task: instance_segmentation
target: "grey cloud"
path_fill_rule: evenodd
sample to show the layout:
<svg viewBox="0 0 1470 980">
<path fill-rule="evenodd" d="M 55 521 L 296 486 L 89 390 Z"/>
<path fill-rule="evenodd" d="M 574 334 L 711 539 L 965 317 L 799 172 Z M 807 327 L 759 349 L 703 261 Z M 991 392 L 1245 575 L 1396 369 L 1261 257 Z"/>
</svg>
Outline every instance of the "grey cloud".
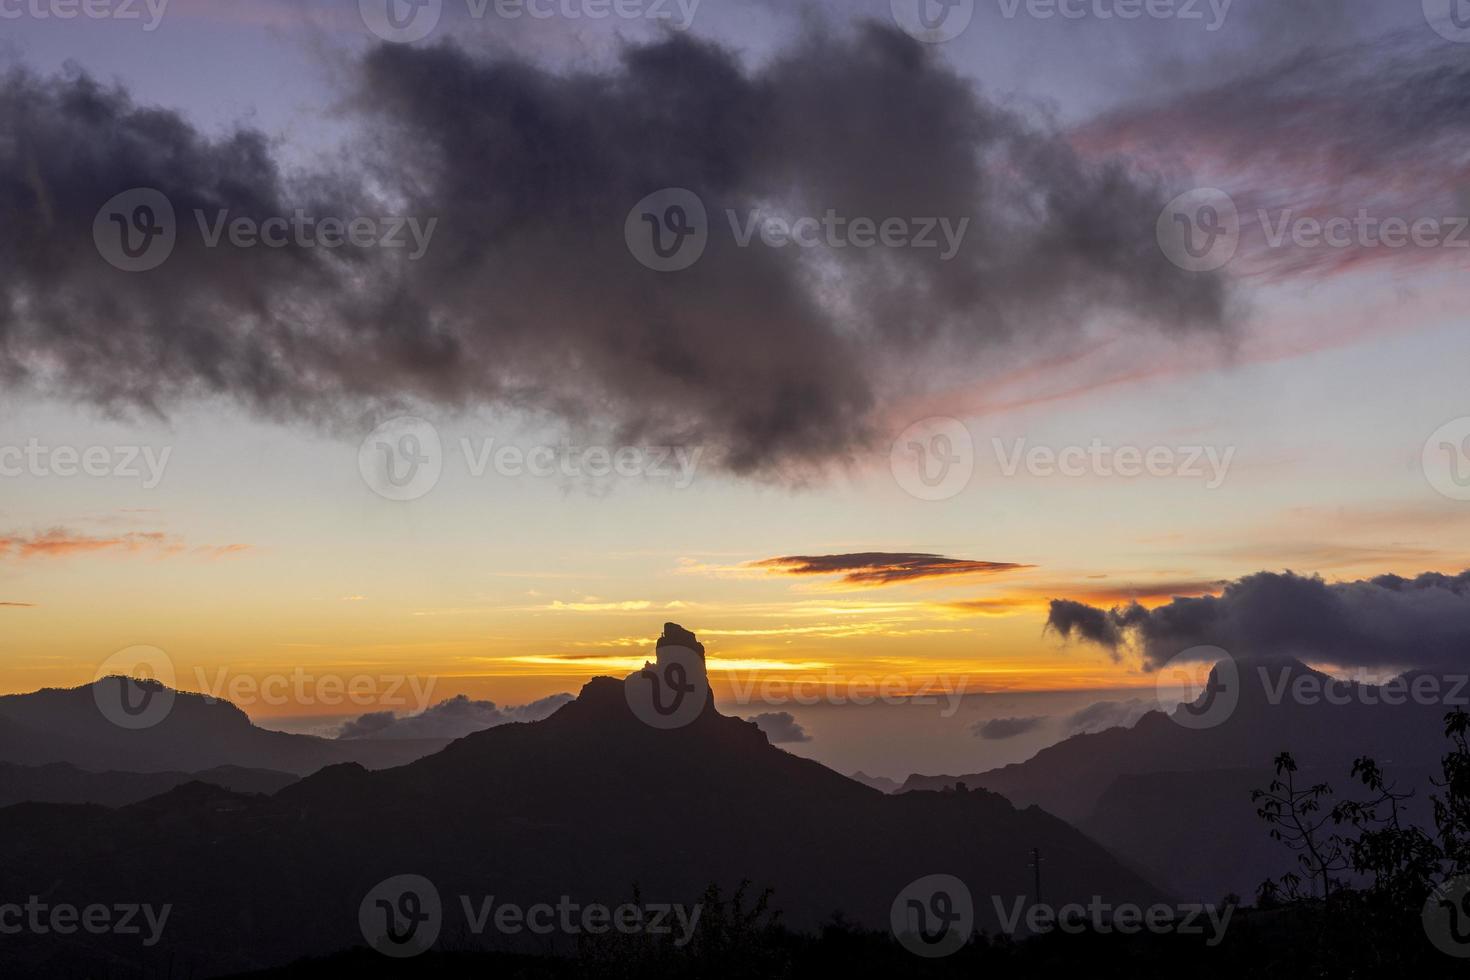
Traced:
<svg viewBox="0 0 1470 980">
<path fill-rule="evenodd" d="M 1151 610 L 1135 603 L 1105 610 L 1065 600 L 1052 602 L 1048 626 L 1066 638 L 1101 646 L 1117 654 L 1124 647 L 1136 649 L 1150 670 L 1195 647 L 1221 647 L 1237 658 L 1296 658 L 1351 667 L 1463 667 L 1470 647 L 1470 571 L 1452 576 L 1430 572 L 1411 579 L 1395 576 L 1336 583 L 1288 572 L 1260 572 L 1228 584 L 1220 597 L 1178 598 Z"/>
<path fill-rule="evenodd" d="M 789 712 L 768 712 L 747 718 L 765 733 L 772 744 L 788 744 L 810 742 L 812 738 Z"/>
<path fill-rule="evenodd" d="M 0 103 L 0 218 L 11 232 L 0 246 L 0 381 L 129 412 L 167 413 L 185 401 L 218 396 L 272 418 L 342 427 L 405 406 L 449 413 L 481 409 L 530 413 L 636 444 L 698 444 L 733 473 L 791 477 L 882 443 L 892 403 L 1012 344 L 1067 346 L 1091 316 L 1115 317 L 1160 334 L 1223 329 L 1226 301 L 1223 279 L 1181 273 L 1161 256 L 1152 233 L 1163 195 L 1118 164 L 1086 162 L 1052 126 L 989 102 L 936 55 L 895 30 L 871 25 L 836 34 L 813 29 L 756 69 L 728 50 L 683 35 L 627 48 L 613 69 L 555 72 L 504 56 L 474 56 L 452 46 L 382 46 L 365 55 L 349 105 L 362 140 L 342 171 L 286 172 L 258 131 L 209 137 L 169 110 L 146 107 L 81 75 L 9 74 Z M 193 211 L 266 219 L 302 208 L 317 216 L 408 215 L 440 221 L 423 258 L 388 249 L 204 248 Z M 968 234 L 952 262 L 925 248 L 738 248 L 723 213 L 760 208 L 788 215 L 969 219 Z M 92 221 L 103 201 L 134 186 L 160 189 L 178 213 L 179 247 L 161 268 L 129 275 L 103 264 L 91 242 Z M 700 262 L 680 273 L 656 273 L 637 264 L 623 241 L 624 220 L 636 201 L 662 187 L 689 187 L 710 209 L 710 245 Z"/>
<path fill-rule="evenodd" d="M 977 723 L 971 727 L 972 733 L 985 740 L 1003 740 L 1013 738 L 1035 730 L 1047 721 L 1046 716 L 1030 716 L 1026 717 L 1014 717 L 996 718 Z"/>
<path fill-rule="evenodd" d="M 1136 602 L 1109 610 L 1104 610 L 1078 601 L 1061 599 L 1051 600 L 1047 629 L 1056 631 L 1064 639 L 1076 639 L 1106 648 L 1115 655 L 1124 638 L 1124 631 L 1133 621 L 1142 607 Z"/>
<path fill-rule="evenodd" d="M 478 731 L 510 723 L 537 721 L 549 716 L 574 698 L 569 694 L 558 694 L 524 705 L 501 708 L 491 701 L 474 701 L 463 694 L 441 702 L 416 715 L 399 717 L 390 711 L 367 713 L 343 725 L 337 736 L 342 739 L 371 739 L 460 738 Z"/>
<path fill-rule="evenodd" d="M 1145 714 L 1160 707 L 1157 703 L 1134 698 L 1121 701 L 1107 701 L 1097 702 L 1069 716 L 1066 723 L 1070 734 L 1089 733 L 1117 727 L 1131 727 Z"/>
</svg>

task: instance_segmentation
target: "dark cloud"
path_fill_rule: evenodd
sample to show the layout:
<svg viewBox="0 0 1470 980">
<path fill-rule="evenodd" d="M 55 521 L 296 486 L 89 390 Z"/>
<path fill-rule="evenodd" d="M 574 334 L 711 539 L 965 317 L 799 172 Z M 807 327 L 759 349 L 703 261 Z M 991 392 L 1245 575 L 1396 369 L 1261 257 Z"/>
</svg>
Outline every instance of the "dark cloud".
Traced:
<svg viewBox="0 0 1470 980">
<path fill-rule="evenodd" d="M 789 575 L 824 575 L 841 574 L 843 583 L 863 585 L 882 585 L 928 578 L 998 573 L 1031 567 L 1012 563 L 966 560 L 929 554 L 872 552 L 840 555 L 775 557 L 752 563 L 756 567 L 770 568 Z"/>
<path fill-rule="evenodd" d="M 1119 164 L 1086 162 L 1052 126 L 989 102 L 931 51 L 893 30 L 872 26 L 834 35 L 814 30 L 753 70 L 730 51 L 683 35 L 627 48 L 614 69 L 557 73 L 506 57 L 480 58 L 451 46 L 381 46 L 364 57 L 349 107 L 362 142 L 342 172 L 286 172 L 260 132 L 205 136 L 172 111 L 144 106 L 83 76 L 7 75 L 0 107 L 0 216 L 9 231 L 0 247 L 0 381 L 127 411 L 167 412 L 181 401 L 220 396 L 272 418 L 358 425 L 364 415 L 412 406 L 431 411 L 490 409 L 533 413 L 629 442 L 702 445 L 732 472 L 790 475 L 880 444 L 892 400 L 959 374 L 973 357 L 1009 346 L 1067 345 L 1096 316 L 1166 333 L 1221 327 L 1226 306 L 1222 279 L 1180 273 L 1161 256 L 1152 233 L 1163 195 Z M 439 222 L 426 254 L 412 262 L 404 249 L 204 246 L 194 212 L 262 220 L 300 209 L 319 217 L 406 215 Z M 949 262 L 931 248 L 738 248 L 724 213 L 757 210 L 788 216 L 969 220 L 966 236 Z M 661 187 L 688 187 L 708 205 L 711 242 L 701 261 L 679 273 L 657 273 L 637 264 L 624 243 L 624 220 L 637 201 Z M 161 190 L 178 214 L 178 247 L 161 268 L 130 274 L 104 264 L 92 244 L 93 216 L 115 194 L 138 186 Z"/>
<path fill-rule="evenodd" d="M 974 724 L 971 729 L 973 734 L 985 740 L 1003 740 L 1013 738 L 1034 731 L 1047 721 L 1047 716 L 1030 716 L 1026 717 L 1015 717 L 995 718 Z"/>
<path fill-rule="evenodd" d="M 770 712 L 751 716 L 747 720 L 755 724 L 765 733 L 772 744 L 788 744 L 810 742 L 812 738 L 789 712 Z"/>
<path fill-rule="evenodd" d="M 1121 701 L 1107 701 L 1097 702 L 1069 716 L 1066 723 L 1070 735 L 1093 732 L 1118 727 L 1132 727 L 1145 713 L 1160 708 L 1157 703 L 1134 698 Z"/>
<path fill-rule="evenodd" d="M 1108 612 L 1077 601 L 1061 599 L 1051 601 L 1047 627 L 1056 631 L 1065 639 L 1076 639 L 1115 650 L 1122 641 L 1121 631 Z"/>
<path fill-rule="evenodd" d="M 525 705 L 500 708 L 492 701 L 473 701 L 463 694 L 441 702 L 416 715 L 401 717 L 390 711 L 367 713 L 344 724 L 336 737 L 343 739 L 377 739 L 460 738 L 478 731 L 510 723 L 537 721 L 549 716 L 574 698 L 569 694 L 558 694 Z"/>
<path fill-rule="evenodd" d="M 1106 610 L 1067 600 L 1053 601 L 1048 626 L 1064 637 L 1100 645 L 1118 654 L 1124 647 L 1136 649 L 1150 670 L 1195 647 L 1219 646 L 1237 658 L 1293 658 L 1351 667 L 1463 667 L 1470 647 L 1470 571 L 1453 576 L 1430 572 L 1411 579 L 1394 576 L 1329 584 L 1317 576 L 1261 572 L 1228 584 L 1219 597 L 1178 598 L 1151 611 L 1135 603 Z"/>
<path fill-rule="evenodd" d="M 0 241 L 0 260 L 8 271 L 0 281 L 0 380 L 10 386 L 30 386 L 113 408 L 157 412 L 183 398 L 225 395 L 269 415 L 288 418 L 369 388 L 368 379 L 353 377 L 368 351 L 389 355 L 365 323 L 349 328 L 321 317 L 351 287 L 354 262 L 342 251 L 331 261 L 319 250 L 206 248 L 194 222 L 194 211 L 262 219 L 304 207 L 318 214 L 350 214 L 363 204 L 329 179 L 291 183 L 282 175 L 262 134 L 244 130 L 216 140 L 205 137 L 171 111 L 135 105 L 125 92 L 78 74 L 45 78 L 17 69 L 5 75 L 0 103 L 0 219 L 10 231 Z M 113 195 L 137 187 L 155 188 L 168 198 L 178 215 L 178 244 L 165 266 L 148 273 L 126 273 L 105 264 L 93 242 L 93 218 Z"/>
</svg>

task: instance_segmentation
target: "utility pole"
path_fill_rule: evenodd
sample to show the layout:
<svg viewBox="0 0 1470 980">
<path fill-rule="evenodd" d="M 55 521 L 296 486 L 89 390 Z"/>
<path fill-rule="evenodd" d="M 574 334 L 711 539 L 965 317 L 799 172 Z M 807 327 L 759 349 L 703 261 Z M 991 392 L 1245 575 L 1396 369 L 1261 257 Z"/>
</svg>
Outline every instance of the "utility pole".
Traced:
<svg viewBox="0 0 1470 980">
<path fill-rule="evenodd" d="M 1034 904 L 1039 906 L 1042 900 L 1041 877 L 1041 868 L 1042 858 L 1040 854 L 1039 848 L 1033 847 L 1031 850 L 1031 861 L 1030 866 L 1033 870 L 1034 888 Z"/>
</svg>

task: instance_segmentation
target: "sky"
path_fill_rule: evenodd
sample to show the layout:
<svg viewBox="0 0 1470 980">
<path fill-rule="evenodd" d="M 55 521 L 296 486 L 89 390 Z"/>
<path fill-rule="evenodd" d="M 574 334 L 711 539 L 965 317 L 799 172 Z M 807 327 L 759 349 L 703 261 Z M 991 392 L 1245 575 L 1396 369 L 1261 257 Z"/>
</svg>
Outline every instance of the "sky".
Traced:
<svg viewBox="0 0 1470 980">
<path fill-rule="evenodd" d="M 1008 757 L 1066 733 L 1065 717 L 1119 689 L 1153 693 L 1158 666 L 1200 644 L 1299 654 L 1318 664 L 1368 670 L 1454 663 L 1470 598 L 1453 577 L 1470 565 L 1470 438 L 1463 268 L 1470 249 L 1465 82 L 1470 46 L 1434 4 L 1252 2 L 1131 5 L 1125 0 L 960 3 L 938 35 L 915 41 L 913 3 L 626 2 L 615 16 L 588 0 L 522 5 L 445 0 L 424 38 L 395 39 L 373 2 L 158 0 L 67 18 L 65 2 L 1 3 L 0 214 L 8 227 L 0 301 L 0 693 L 88 683 L 120 650 L 161 650 L 180 687 L 229 696 L 260 721 L 415 708 L 405 679 L 432 680 L 432 700 L 464 694 L 516 705 L 640 666 L 666 620 L 695 629 L 708 648 L 715 692 L 738 711 L 789 710 L 816 736 L 792 750 L 902 772 L 897 757 L 849 752 L 864 726 L 820 722 L 835 698 L 795 705 L 783 683 L 880 686 L 898 707 L 939 685 L 977 695 L 1066 694 L 1046 715 L 981 698 L 904 752 L 950 763 Z M 119 229 L 139 233 L 169 209 L 168 255 L 122 253 Z M 1339 631 L 1288 622 L 1317 602 L 1367 611 Z M 365 220 L 363 244 L 321 247 L 330 218 Z M 260 693 L 270 678 L 295 678 L 286 697 Z M 362 696 L 344 700 L 333 684 L 356 679 Z M 256 241 L 278 217 L 281 247 Z"/>
</svg>

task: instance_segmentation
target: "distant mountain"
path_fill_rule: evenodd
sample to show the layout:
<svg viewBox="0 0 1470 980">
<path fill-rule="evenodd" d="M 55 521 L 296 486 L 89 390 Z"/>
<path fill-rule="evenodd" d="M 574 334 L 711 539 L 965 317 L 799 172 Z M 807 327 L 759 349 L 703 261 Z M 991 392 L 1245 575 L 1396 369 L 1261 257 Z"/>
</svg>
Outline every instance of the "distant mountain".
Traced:
<svg viewBox="0 0 1470 980">
<path fill-rule="evenodd" d="M 850 775 L 852 779 L 886 794 L 893 793 L 901 789 L 901 784 L 895 780 L 887 777 L 871 776 L 861 771 L 857 771 Z"/>
<path fill-rule="evenodd" d="M 90 772 L 66 763 L 54 763 L 41 766 L 23 766 L 0 762 L 0 807 L 26 802 L 61 803 L 87 803 L 113 807 L 125 806 L 159 795 L 186 783 L 199 781 L 241 793 L 272 794 L 298 780 L 297 776 L 285 773 L 228 766 L 195 773 L 171 772 L 144 773 L 128 772 Z"/>
<path fill-rule="evenodd" d="M 1161 711 L 1149 712 L 1132 727 L 1072 736 L 1019 764 L 963 776 L 909 776 L 901 791 L 934 790 L 961 783 L 1000 793 L 1018 805 L 1037 805 L 1079 826 L 1136 867 L 1193 898 L 1216 898 L 1228 889 L 1248 896 L 1266 875 L 1294 870 L 1292 855 L 1269 837 L 1250 800 L 1250 791 L 1270 784 L 1274 756 L 1288 750 L 1313 778 L 1333 782 L 1341 793 L 1352 790 L 1349 774 L 1354 758 L 1372 755 L 1404 787 L 1428 791 L 1427 776 L 1445 750 L 1442 717 L 1451 708 L 1442 703 L 1420 703 L 1405 694 L 1422 674 L 1406 676 L 1394 690 L 1337 681 L 1295 660 L 1291 661 L 1239 661 L 1233 685 L 1239 700 L 1227 719 L 1212 728 L 1189 729 Z M 1430 678 L 1441 693 L 1464 699 L 1470 692 L 1455 678 Z M 1217 666 L 1210 684 L 1225 683 Z"/>
<path fill-rule="evenodd" d="M 1250 791 L 1265 788 L 1274 776 L 1269 767 L 1158 773 L 1118 776 L 1079 827 L 1150 878 L 1176 894 L 1199 900 L 1216 900 L 1230 892 L 1250 899 L 1264 880 L 1297 870 L 1294 855 L 1269 836 L 1268 828 L 1257 815 Z M 1432 813 L 1427 795 L 1434 770 L 1420 767 L 1394 767 L 1390 774 L 1400 788 L 1418 788 L 1418 795 L 1406 805 L 1406 819 L 1429 827 Z M 1332 783 L 1340 798 L 1350 798 L 1360 787 L 1343 768 L 1303 767 L 1297 774 L 1301 784 Z"/>
<path fill-rule="evenodd" d="M 46 689 L 28 694 L 0 696 L 0 761 L 31 766 L 65 762 L 90 771 L 157 772 L 196 772 L 228 765 L 305 775 L 328 765 L 352 762 L 374 769 L 403 764 L 443 748 L 449 739 L 421 739 L 344 741 L 270 731 L 256 726 L 236 705 L 196 694 L 170 691 L 157 682 L 108 677 L 76 689 Z M 151 697 L 171 696 L 173 701 L 165 717 L 155 725 L 134 730 L 119 727 L 100 710 L 99 703 L 116 703 L 132 690 Z"/>
<path fill-rule="evenodd" d="M 569 704 L 544 721 L 504 725 L 457 740 L 441 752 L 401 767 L 373 772 L 353 764 L 329 767 L 266 798 L 241 796 L 195 782 L 123 809 L 29 805 L 0 810 L 0 894 L 25 894 L 44 886 L 53 901 L 172 901 L 166 952 L 110 945 L 107 952 L 153 969 L 167 963 L 179 975 L 249 969 L 362 944 L 358 906 L 376 884 L 393 875 L 418 874 L 432 881 L 444 902 L 446 934 L 458 948 L 507 947 L 515 940 L 467 934 L 458 896 L 528 904 L 570 899 L 616 906 L 631 900 L 694 903 L 711 883 L 731 892 L 744 880 L 774 890 L 773 903 L 789 926 L 810 929 L 838 910 L 857 923 L 885 929 L 899 890 L 923 875 L 952 874 L 967 882 L 975 897 L 977 927 L 997 928 L 992 894 L 1008 905 L 1032 892 L 1031 847 L 1045 854 L 1048 901 L 1156 901 L 1164 894 L 1072 827 L 1037 808 L 1019 809 L 991 792 L 884 794 L 773 746 L 754 724 L 719 714 L 709 700 L 685 727 L 661 730 L 634 715 L 620 680 L 597 677 Z M 22 961 L 37 950 L 13 945 Z"/>
</svg>

